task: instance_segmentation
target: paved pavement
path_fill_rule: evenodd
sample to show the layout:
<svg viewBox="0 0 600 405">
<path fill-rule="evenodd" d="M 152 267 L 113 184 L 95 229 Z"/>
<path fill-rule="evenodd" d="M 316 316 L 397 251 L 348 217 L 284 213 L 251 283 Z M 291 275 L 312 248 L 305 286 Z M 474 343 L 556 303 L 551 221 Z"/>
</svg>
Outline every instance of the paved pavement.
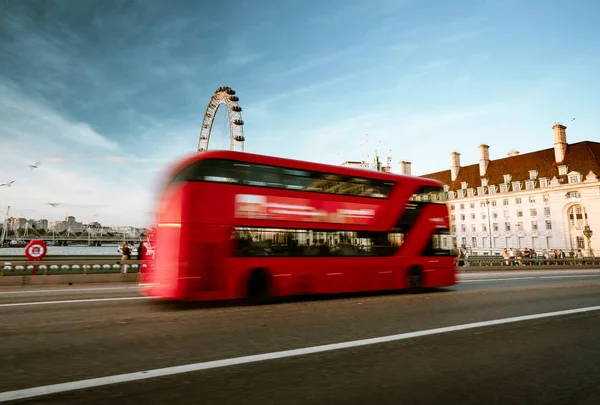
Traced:
<svg viewBox="0 0 600 405">
<path fill-rule="evenodd" d="M 397 404 L 480 403 L 600 404 L 600 343 L 600 310 L 596 310 L 456 330 L 452 326 L 574 309 L 600 306 L 600 272 L 535 272 L 460 275 L 463 282 L 455 287 L 418 295 L 402 294 L 359 295 L 318 299 L 299 299 L 258 307 L 231 305 L 217 306 L 195 305 L 181 307 L 155 302 L 139 296 L 131 284 L 115 285 L 0 289 L 0 400 L 12 397 L 7 392 L 45 386 L 32 393 L 37 396 L 13 403 L 50 404 L 163 403 L 180 404 Z M 278 358 L 270 353 L 394 335 L 393 341 L 341 348 Z M 70 382 L 82 388 L 82 380 L 150 370 L 136 381 L 118 376 L 111 382 L 92 380 L 96 387 L 42 395 L 49 385 Z M 446 327 L 452 329 L 417 336 L 404 334 Z M 181 369 L 157 372 L 152 370 L 188 365 Z M 243 356 L 269 354 L 258 361 Z M 233 366 L 223 359 L 240 359 Z M 153 372 L 161 376 L 147 379 Z"/>
</svg>

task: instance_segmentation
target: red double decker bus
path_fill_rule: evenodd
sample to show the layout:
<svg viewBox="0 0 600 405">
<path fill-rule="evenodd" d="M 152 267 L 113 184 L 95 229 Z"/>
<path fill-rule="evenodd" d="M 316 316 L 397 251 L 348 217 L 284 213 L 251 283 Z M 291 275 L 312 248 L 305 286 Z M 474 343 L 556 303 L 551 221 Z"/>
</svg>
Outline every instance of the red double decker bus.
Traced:
<svg viewBox="0 0 600 405">
<path fill-rule="evenodd" d="M 451 286 L 455 284 L 456 262 L 449 237 L 449 221 L 444 192 L 440 183 L 428 179 L 339 166 L 334 166 L 231 151 L 214 151 L 195 155 L 180 162 L 171 170 L 161 195 L 157 212 L 154 255 L 142 277 L 143 293 L 156 298 L 176 300 L 215 300 L 249 298 L 258 300 L 300 294 L 323 294 Z"/>
</svg>

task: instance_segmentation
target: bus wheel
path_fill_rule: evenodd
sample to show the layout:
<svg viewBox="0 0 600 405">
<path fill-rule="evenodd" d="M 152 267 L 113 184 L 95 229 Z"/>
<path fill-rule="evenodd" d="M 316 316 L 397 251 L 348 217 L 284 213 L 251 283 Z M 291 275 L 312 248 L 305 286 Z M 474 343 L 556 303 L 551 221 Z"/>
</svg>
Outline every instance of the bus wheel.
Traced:
<svg viewBox="0 0 600 405">
<path fill-rule="evenodd" d="M 417 266 L 410 268 L 409 275 L 409 292 L 414 293 L 419 293 L 423 291 L 422 282 L 422 273 L 421 269 Z"/>
<path fill-rule="evenodd" d="M 247 297 L 251 303 L 257 305 L 267 303 L 270 297 L 269 284 L 269 279 L 267 274 L 265 270 L 259 269 L 255 269 L 251 274 L 248 281 L 247 290 Z"/>
</svg>

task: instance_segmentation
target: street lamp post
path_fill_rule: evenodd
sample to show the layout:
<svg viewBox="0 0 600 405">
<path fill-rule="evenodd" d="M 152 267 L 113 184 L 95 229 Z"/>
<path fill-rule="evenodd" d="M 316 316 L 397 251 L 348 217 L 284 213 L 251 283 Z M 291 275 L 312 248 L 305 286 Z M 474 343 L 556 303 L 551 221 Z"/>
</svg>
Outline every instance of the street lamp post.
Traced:
<svg viewBox="0 0 600 405">
<path fill-rule="evenodd" d="M 590 257 L 594 257 L 594 253 L 592 248 L 591 245 L 591 237 L 593 236 L 593 232 L 589 225 L 584 225 L 583 235 L 586 237 L 588 246 L 588 253 Z"/>
<path fill-rule="evenodd" d="M 492 237 L 491 219 L 490 212 L 490 203 L 489 199 L 486 199 L 487 214 L 488 220 L 488 232 L 490 251 L 490 256 L 493 256 Z"/>
</svg>

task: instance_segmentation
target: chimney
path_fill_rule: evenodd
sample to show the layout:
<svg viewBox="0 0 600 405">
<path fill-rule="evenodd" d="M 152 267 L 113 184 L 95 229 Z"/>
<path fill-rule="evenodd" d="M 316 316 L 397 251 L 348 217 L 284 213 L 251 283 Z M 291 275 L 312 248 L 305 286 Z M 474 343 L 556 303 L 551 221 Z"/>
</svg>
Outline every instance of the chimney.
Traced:
<svg viewBox="0 0 600 405">
<path fill-rule="evenodd" d="M 511 157 L 519 155 L 520 152 L 515 150 L 511 151 L 509 151 L 507 155 L 510 157 Z"/>
<path fill-rule="evenodd" d="M 400 163 L 400 174 L 407 175 L 411 175 L 411 163 L 412 162 L 402 161 Z"/>
<path fill-rule="evenodd" d="M 392 157 L 390 156 L 388 156 L 386 160 L 386 165 L 385 172 L 387 173 L 391 173 Z"/>
<path fill-rule="evenodd" d="M 490 159 L 489 158 L 489 146 L 484 144 L 480 144 L 482 145 L 479 145 L 480 156 L 479 163 L 479 169 L 480 175 L 482 178 L 486 174 Z"/>
<path fill-rule="evenodd" d="M 460 153 L 456 152 L 451 152 L 451 180 L 454 181 L 457 179 L 459 173 L 460 167 Z"/>
<path fill-rule="evenodd" d="M 561 124 L 557 124 L 552 127 L 554 131 L 554 145 L 555 161 L 557 164 L 563 162 L 565 158 L 567 148 L 566 131 L 566 127 Z"/>
</svg>

